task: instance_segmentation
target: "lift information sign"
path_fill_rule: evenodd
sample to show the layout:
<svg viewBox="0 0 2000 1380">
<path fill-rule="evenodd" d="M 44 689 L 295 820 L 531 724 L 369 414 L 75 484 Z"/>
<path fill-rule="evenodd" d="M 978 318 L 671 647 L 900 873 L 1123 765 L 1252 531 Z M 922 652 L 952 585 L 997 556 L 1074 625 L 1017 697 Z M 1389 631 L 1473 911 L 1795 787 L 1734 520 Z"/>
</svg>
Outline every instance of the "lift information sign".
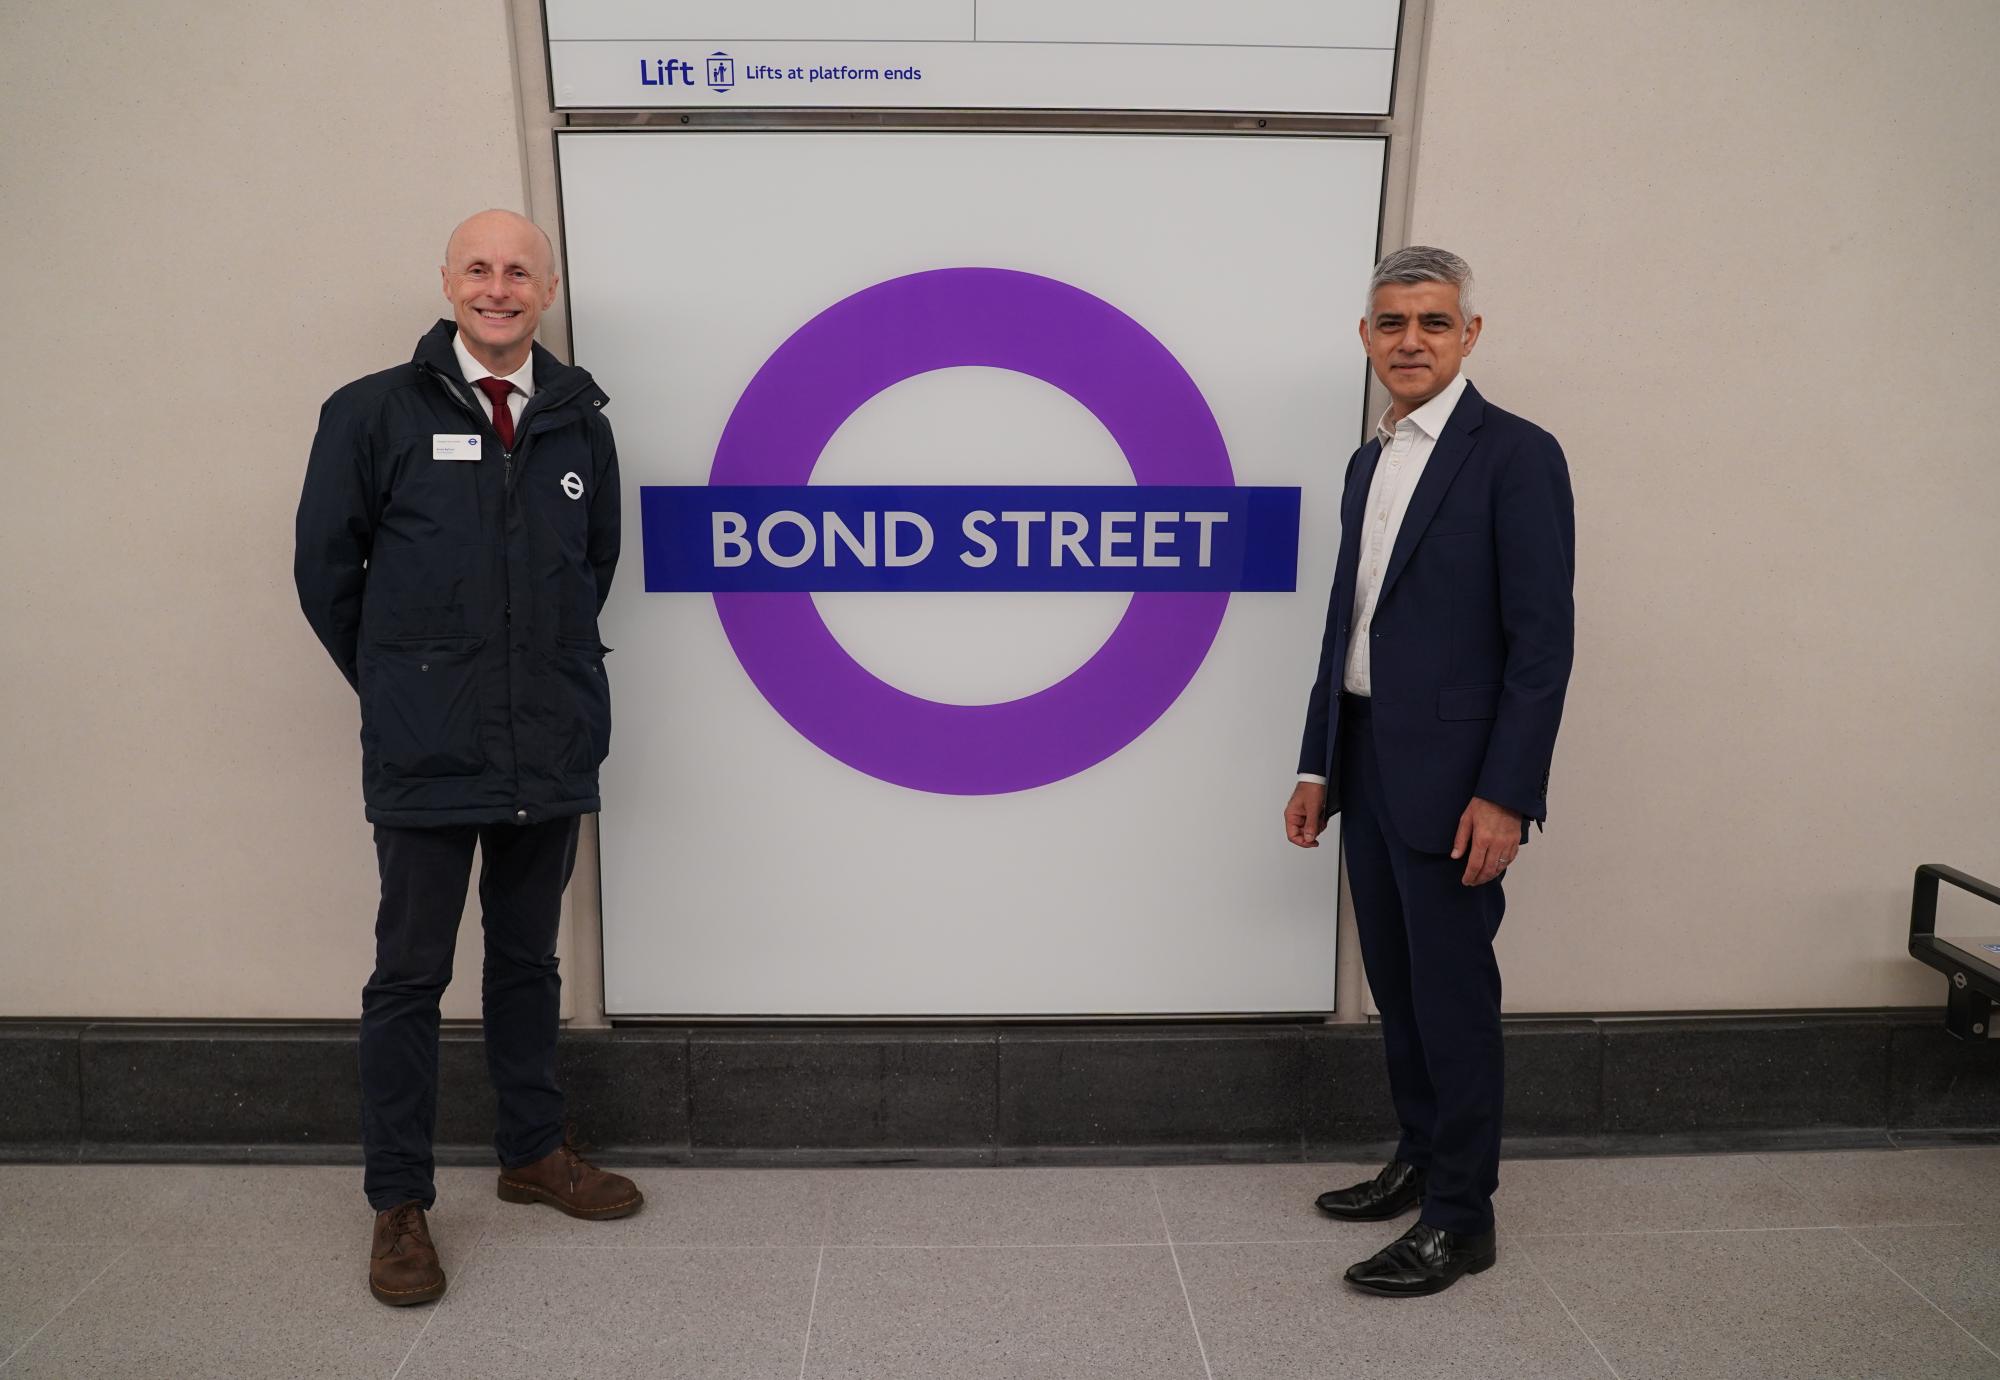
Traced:
<svg viewBox="0 0 2000 1380">
<path fill-rule="evenodd" d="M 792 0 L 724 4 L 717 0 L 546 0 L 550 65 L 557 109 L 908 107 L 972 109 L 1130 109 L 1386 115 L 1400 26 L 1401 0 L 1124 0 L 864 0 L 838 5 Z"/>
</svg>

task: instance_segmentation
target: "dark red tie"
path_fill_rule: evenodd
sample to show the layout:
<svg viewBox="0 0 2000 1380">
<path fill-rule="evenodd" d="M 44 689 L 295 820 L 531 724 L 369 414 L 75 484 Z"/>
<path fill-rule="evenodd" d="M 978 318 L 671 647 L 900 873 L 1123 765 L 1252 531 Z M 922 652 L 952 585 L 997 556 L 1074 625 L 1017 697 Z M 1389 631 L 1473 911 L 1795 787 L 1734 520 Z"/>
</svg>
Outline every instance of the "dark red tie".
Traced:
<svg viewBox="0 0 2000 1380">
<path fill-rule="evenodd" d="M 515 386 L 505 379 L 489 376 L 475 380 L 475 385 L 486 394 L 492 405 L 493 423 L 504 450 L 512 451 L 515 433 L 513 414 L 508 400 Z"/>
</svg>

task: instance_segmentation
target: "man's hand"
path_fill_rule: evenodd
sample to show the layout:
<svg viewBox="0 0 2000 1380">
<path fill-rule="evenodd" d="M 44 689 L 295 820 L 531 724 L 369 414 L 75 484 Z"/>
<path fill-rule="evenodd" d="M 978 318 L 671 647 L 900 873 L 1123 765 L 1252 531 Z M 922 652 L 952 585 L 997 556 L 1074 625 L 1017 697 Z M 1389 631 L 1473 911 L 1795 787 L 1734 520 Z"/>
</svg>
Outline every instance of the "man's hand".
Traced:
<svg viewBox="0 0 2000 1380">
<path fill-rule="evenodd" d="M 1314 848 L 1318 846 L 1318 837 L 1325 823 L 1327 788 L 1324 784 L 1302 781 L 1297 783 L 1284 812 L 1287 837 L 1291 843 L 1302 848 Z"/>
<path fill-rule="evenodd" d="M 1520 846 L 1522 816 L 1517 812 L 1476 796 L 1461 815 L 1451 855 L 1453 859 L 1467 857 L 1467 867 L 1461 881 L 1467 886 L 1483 885 L 1495 879 L 1514 859 Z"/>
</svg>

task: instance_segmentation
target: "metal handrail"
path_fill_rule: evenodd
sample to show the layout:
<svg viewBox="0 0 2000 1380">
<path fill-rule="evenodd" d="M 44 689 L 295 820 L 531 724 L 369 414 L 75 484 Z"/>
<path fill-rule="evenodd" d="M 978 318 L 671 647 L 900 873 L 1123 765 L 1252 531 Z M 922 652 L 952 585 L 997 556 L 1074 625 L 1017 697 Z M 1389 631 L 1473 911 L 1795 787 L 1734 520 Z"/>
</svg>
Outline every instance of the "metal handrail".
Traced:
<svg viewBox="0 0 2000 1380">
<path fill-rule="evenodd" d="M 1947 975 L 1949 981 L 1946 1023 L 1948 1031 L 1964 1039 L 1986 1038 L 1995 1001 L 2000 1001 L 2000 964 L 1938 939 L 1935 931 L 1940 882 L 1946 882 L 1996 905 L 2000 905 L 2000 887 L 1943 864 L 1924 864 L 1915 869 L 1908 948 L 1911 956 Z"/>
</svg>

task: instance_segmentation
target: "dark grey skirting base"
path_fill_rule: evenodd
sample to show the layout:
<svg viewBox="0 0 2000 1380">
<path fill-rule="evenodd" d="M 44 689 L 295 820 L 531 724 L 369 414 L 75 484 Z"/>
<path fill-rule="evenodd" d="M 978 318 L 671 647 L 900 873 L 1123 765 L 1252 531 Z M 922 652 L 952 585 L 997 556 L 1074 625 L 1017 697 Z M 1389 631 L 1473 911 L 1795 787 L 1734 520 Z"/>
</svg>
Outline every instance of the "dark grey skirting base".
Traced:
<svg viewBox="0 0 2000 1380">
<path fill-rule="evenodd" d="M 1395 1137 L 1377 1029 L 1299 1023 L 1201 1025 L 644 1027 L 565 1033 L 561 1072 L 579 1134 L 609 1162 L 729 1165 L 894 1163 L 999 1164 L 1374 1159 Z M 1508 1021 L 1507 1153 L 1517 1156 L 1790 1149 L 2000 1140 L 2000 1040 L 1971 1045 L 1951 1039 L 1934 1011 L 1763 1017 Z M 354 1026 L 0 1021 L 0 1160 L 355 1163 L 358 1095 Z M 442 1163 L 491 1164 L 492 1101 L 477 1029 L 446 1030 L 437 1139 Z"/>
</svg>

